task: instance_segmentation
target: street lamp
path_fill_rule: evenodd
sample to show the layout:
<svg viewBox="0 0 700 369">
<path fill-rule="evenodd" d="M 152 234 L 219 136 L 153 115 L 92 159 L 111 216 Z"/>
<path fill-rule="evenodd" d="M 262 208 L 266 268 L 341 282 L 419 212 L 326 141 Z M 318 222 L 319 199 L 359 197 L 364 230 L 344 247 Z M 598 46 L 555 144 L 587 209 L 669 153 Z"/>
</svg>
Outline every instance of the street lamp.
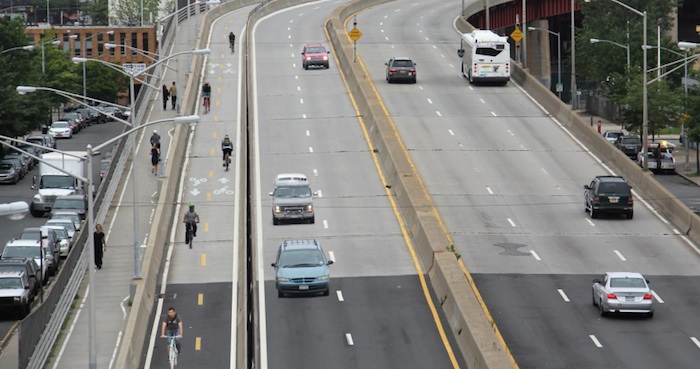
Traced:
<svg viewBox="0 0 700 369">
<path fill-rule="evenodd" d="M 137 113 L 135 107 L 134 84 L 134 78 L 143 74 L 154 68 L 160 64 L 174 57 L 185 54 L 204 55 L 210 54 L 211 50 L 207 48 L 203 49 L 197 49 L 189 51 L 184 51 L 172 54 L 160 60 L 137 72 L 132 69 L 130 73 L 121 72 L 130 76 L 130 107 L 131 111 L 130 120 L 133 127 L 132 132 L 139 127 L 138 123 L 135 119 Z M 134 180 L 132 184 L 133 218 L 134 234 L 134 279 L 141 279 L 140 251 L 139 228 L 139 220 L 137 204 L 138 181 Z M 136 137 L 132 146 L 132 159 L 134 163 L 137 157 L 136 144 Z M 73 58 L 74 62 L 85 62 L 90 61 L 83 58 Z M 134 165 L 132 165 L 129 170 L 133 171 Z"/>
<path fill-rule="evenodd" d="M 122 66 L 118 64 L 108 62 L 100 59 L 88 58 L 78 57 L 74 57 L 71 59 L 75 64 L 83 63 L 83 67 L 88 61 L 98 62 L 107 67 L 125 75 L 130 76 L 129 72 L 126 72 Z M 158 90 L 158 87 L 152 85 L 145 82 L 141 80 L 140 82 L 145 85 L 155 90 Z"/>
<path fill-rule="evenodd" d="M 575 49 L 575 0 L 571 0 L 571 100 L 572 110 L 578 109 L 577 98 L 576 75 L 575 64 L 576 66 Z"/>
<path fill-rule="evenodd" d="M 85 158 L 87 167 L 87 178 L 82 177 L 44 161 L 40 158 L 27 153 L 29 156 L 62 172 L 86 184 L 88 193 L 87 195 L 88 207 L 87 221 L 88 243 L 88 287 L 89 339 L 89 368 L 93 369 L 97 368 L 96 342 L 97 338 L 96 335 L 95 276 L 95 268 L 90 264 L 94 262 L 94 238 L 89 234 L 94 228 L 95 219 L 94 221 L 93 201 L 94 193 L 92 156 L 99 154 L 99 150 L 108 146 L 120 139 L 148 126 L 166 121 L 173 121 L 177 124 L 184 124 L 195 125 L 199 120 L 198 115 L 191 115 L 148 122 L 123 133 L 93 148 L 89 143 L 87 146 L 87 154 Z M 0 140 L 0 144 L 7 145 L 16 150 L 25 153 L 24 151 L 19 149 Z M 60 150 L 51 149 L 49 150 L 71 156 L 73 156 Z M 24 142 L 9 138 L 14 142 Z M 1 138 L 7 139 L 10 137 L 2 137 Z"/>
<path fill-rule="evenodd" d="M 642 143 L 643 165 L 643 170 L 648 171 L 648 156 L 647 158 L 648 147 L 647 143 L 648 137 L 648 108 L 647 67 L 647 12 L 638 10 L 617 0 L 609 0 L 642 17 L 643 17 L 643 41 L 642 45 L 643 53 L 643 65 L 642 69 L 643 73 L 643 104 L 642 108 L 643 112 L 642 129 Z M 589 3 L 593 0 L 585 0 L 585 2 Z"/>
<path fill-rule="evenodd" d="M 561 46 L 560 33 L 551 31 L 550 30 L 536 27 L 528 27 L 528 31 L 543 31 L 553 35 L 557 36 L 558 63 L 558 81 L 556 90 L 561 101 Z"/>
<path fill-rule="evenodd" d="M 27 212 L 29 211 L 29 207 L 27 203 L 23 201 L 14 202 L 10 203 L 0 204 L 0 216 L 8 216 L 9 219 L 14 220 L 19 220 L 25 217 Z"/>
<path fill-rule="evenodd" d="M 34 49 L 34 45 L 28 45 L 24 46 L 14 47 L 9 49 L 3 50 L 0 54 L 4 54 L 11 51 L 20 50 L 26 50 L 30 51 Z"/>
<path fill-rule="evenodd" d="M 45 45 L 49 44 L 56 45 L 60 44 L 62 42 L 59 40 L 56 39 L 44 42 L 41 43 L 42 57 L 42 74 L 45 74 Z M 76 37 L 78 36 L 76 35 L 72 35 Z"/>
<path fill-rule="evenodd" d="M 631 66 L 630 63 L 630 49 L 628 45 L 624 45 L 613 41 L 600 39 L 592 38 L 591 37 L 590 41 L 592 44 L 597 43 L 607 43 L 615 45 L 623 48 L 626 49 L 627 63 L 627 69 L 629 70 Z"/>
<path fill-rule="evenodd" d="M 107 32 L 102 32 L 95 34 L 92 35 L 86 38 L 82 41 L 85 43 L 81 49 L 86 49 L 87 47 L 86 42 L 92 38 L 96 36 L 97 36 L 105 34 L 113 35 L 115 31 L 105 31 Z M 86 66 L 84 62 L 82 67 L 83 77 L 83 96 L 85 97 L 87 96 L 86 85 Z"/>
</svg>

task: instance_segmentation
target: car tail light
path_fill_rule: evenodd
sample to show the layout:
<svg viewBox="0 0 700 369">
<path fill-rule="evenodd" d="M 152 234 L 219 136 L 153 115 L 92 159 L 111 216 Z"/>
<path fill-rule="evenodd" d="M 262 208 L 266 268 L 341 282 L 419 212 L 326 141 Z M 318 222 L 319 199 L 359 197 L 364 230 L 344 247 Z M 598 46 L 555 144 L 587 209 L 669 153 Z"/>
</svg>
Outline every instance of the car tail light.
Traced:
<svg viewBox="0 0 700 369">
<path fill-rule="evenodd" d="M 631 205 L 633 204 L 633 198 L 631 195 L 628 199 L 628 204 Z"/>
<path fill-rule="evenodd" d="M 650 300 L 652 299 L 652 295 L 650 294 L 645 294 L 644 296 L 644 300 Z"/>
<path fill-rule="evenodd" d="M 506 72 L 509 72 L 509 63 L 506 63 L 505 66 Z"/>
<path fill-rule="evenodd" d="M 607 296 L 608 299 L 617 299 L 617 296 L 613 293 L 608 293 Z"/>
<path fill-rule="evenodd" d="M 414 69 L 409 69 L 410 74 L 411 73 L 415 73 L 416 70 Z"/>
<path fill-rule="evenodd" d="M 600 203 L 600 198 L 597 196 L 595 196 L 593 200 L 594 203 Z"/>
<path fill-rule="evenodd" d="M 391 73 L 396 73 L 397 70 L 394 68 L 390 68 L 389 71 Z"/>
<path fill-rule="evenodd" d="M 474 64 L 473 67 L 473 71 L 475 74 L 478 70 L 477 67 L 477 64 Z"/>
</svg>

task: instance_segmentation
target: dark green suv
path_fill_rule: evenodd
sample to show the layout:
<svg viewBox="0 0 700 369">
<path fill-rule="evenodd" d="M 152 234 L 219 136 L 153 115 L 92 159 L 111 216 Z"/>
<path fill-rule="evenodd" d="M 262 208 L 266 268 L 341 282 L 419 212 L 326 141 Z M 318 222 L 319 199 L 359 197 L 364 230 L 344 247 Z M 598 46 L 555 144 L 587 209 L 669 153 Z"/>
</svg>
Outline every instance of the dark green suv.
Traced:
<svg viewBox="0 0 700 369">
<path fill-rule="evenodd" d="M 596 176 L 589 185 L 584 186 L 585 211 L 590 213 L 591 218 L 596 218 L 603 213 L 613 213 L 624 214 L 628 220 L 633 218 L 633 198 L 631 192 L 632 187 L 627 183 L 623 177 L 617 176 Z"/>
</svg>

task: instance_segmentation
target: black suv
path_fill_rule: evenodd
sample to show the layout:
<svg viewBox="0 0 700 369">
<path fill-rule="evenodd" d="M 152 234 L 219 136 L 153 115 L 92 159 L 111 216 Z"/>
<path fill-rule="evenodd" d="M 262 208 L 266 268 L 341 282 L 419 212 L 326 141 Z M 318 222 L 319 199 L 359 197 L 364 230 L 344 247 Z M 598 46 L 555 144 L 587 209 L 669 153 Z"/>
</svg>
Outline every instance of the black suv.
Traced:
<svg viewBox="0 0 700 369">
<path fill-rule="evenodd" d="M 32 297 L 38 296 L 41 285 L 41 274 L 39 270 L 39 266 L 35 263 L 33 259 L 0 259 L 0 273 L 7 272 L 24 272 L 28 276 L 28 280 L 32 294 Z"/>
<path fill-rule="evenodd" d="M 619 136 L 613 145 L 619 149 L 629 157 L 634 160 L 636 160 L 638 153 L 642 151 L 642 143 L 638 136 Z"/>
<path fill-rule="evenodd" d="M 590 212 L 591 218 L 597 218 L 600 214 L 605 212 L 616 213 L 624 213 L 627 219 L 633 219 L 633 198 L 631 192 L 632 187 L 627 183 L 623 177 L 617 176 L 596 176 L 589 185 L 583 186 L 584 190 L 585 211 Z"/>
<path fill-rule="evenodd" d="M 31 303 L 32 299 L 30 286 L 26 274 L 22 272 L 0 272 L 0 309 L 5 310 L 12 310 L 16 311 L 21 319 L 27 316 L 31 311 Z"/>
</svg>

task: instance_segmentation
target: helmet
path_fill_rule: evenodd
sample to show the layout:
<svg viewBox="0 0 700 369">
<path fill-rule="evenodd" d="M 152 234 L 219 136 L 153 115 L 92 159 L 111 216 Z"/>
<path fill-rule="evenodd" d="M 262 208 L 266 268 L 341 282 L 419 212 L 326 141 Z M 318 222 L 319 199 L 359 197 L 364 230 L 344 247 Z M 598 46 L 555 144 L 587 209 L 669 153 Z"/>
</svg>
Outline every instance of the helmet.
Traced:
<svg viewBox="0 0 700 369">
<path fill-rule="evenodd" d="M 157 134 L 157 130 L 153 130 L 153 133 L 156 134 Z"/>
<path fill-rule="evenodd" d="M 195 204 L 193 203 L 189 203 L 188 206 L 190 208 L 194 208 L 195 206 Z"/>
<path fill-rule="evenodd" d="M 227 133 L 224 138 L 226 139 L 230 137 L 229 136 Z"/>
</svg>

